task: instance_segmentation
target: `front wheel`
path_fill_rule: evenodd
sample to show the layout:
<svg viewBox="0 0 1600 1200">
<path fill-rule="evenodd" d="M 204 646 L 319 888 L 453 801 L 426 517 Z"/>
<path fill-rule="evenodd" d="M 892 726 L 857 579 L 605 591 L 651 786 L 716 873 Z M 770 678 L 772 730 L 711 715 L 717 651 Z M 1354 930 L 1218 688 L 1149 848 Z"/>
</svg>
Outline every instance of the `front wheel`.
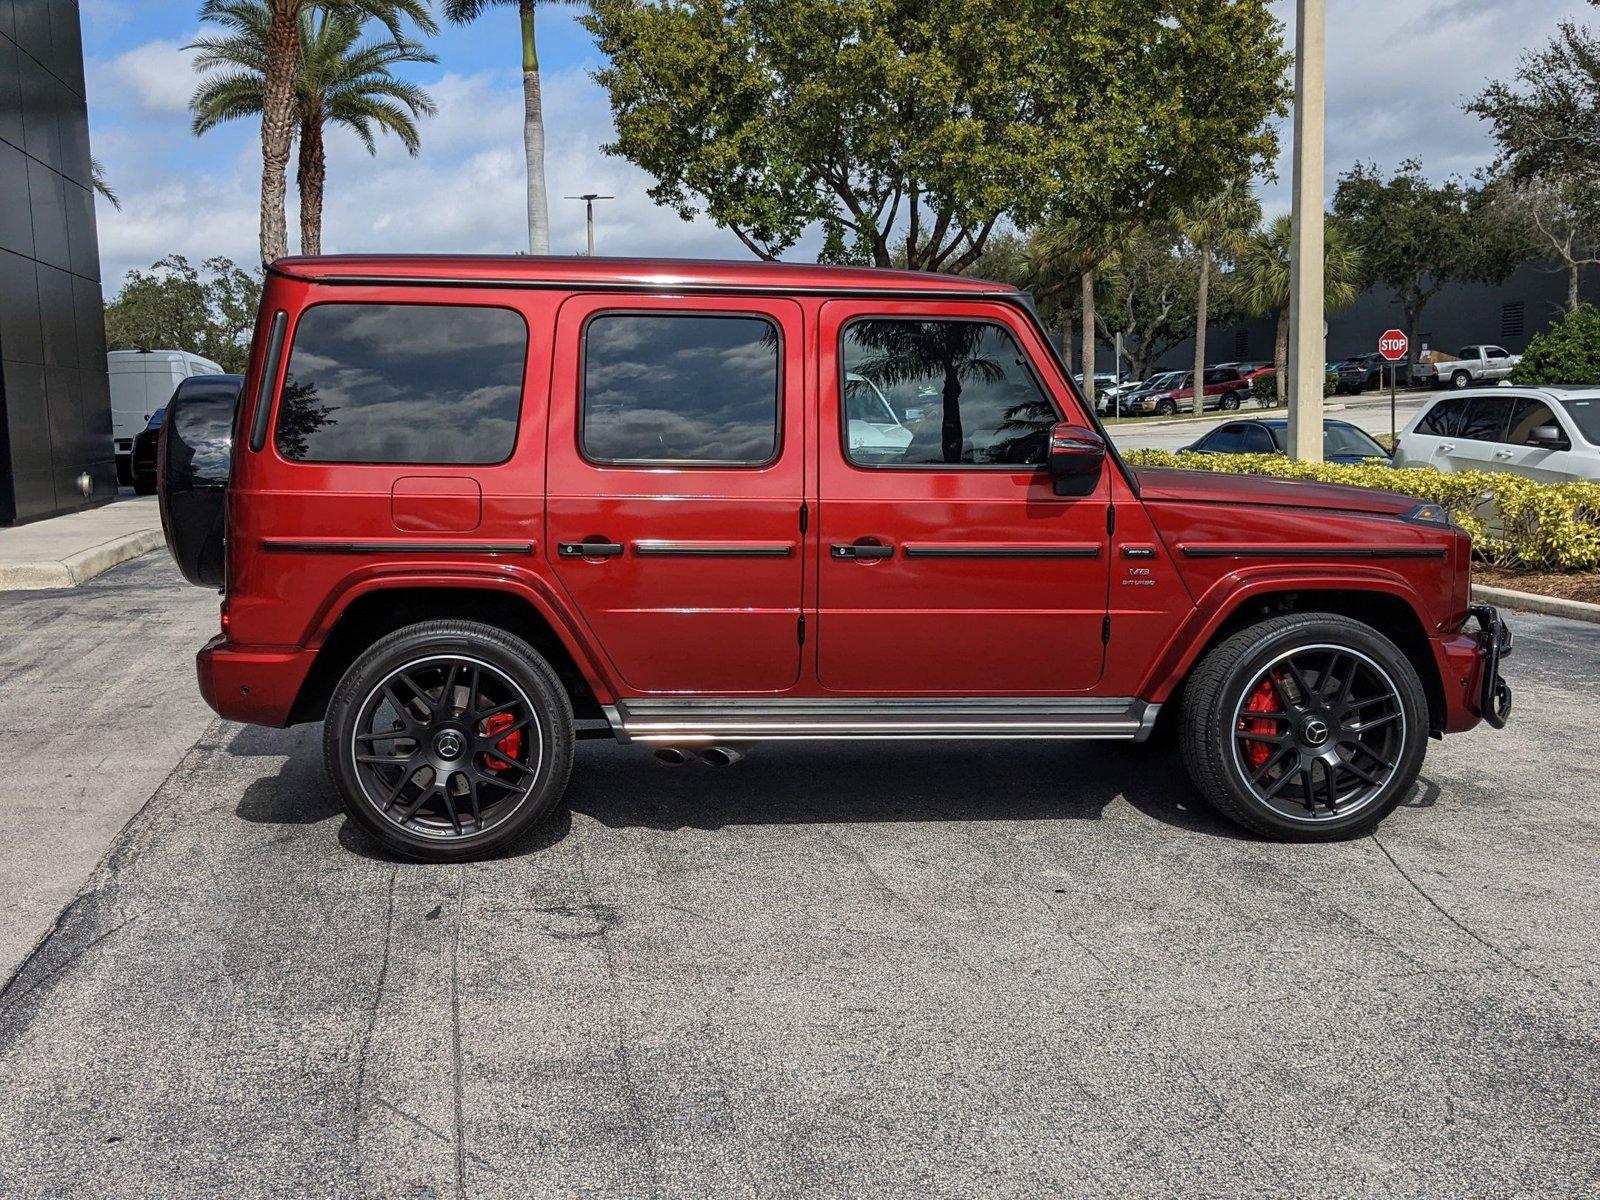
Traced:
<svg viewBox="0 0 1600 1200">
<path fill-rule="evenodd" d="M 1176 412 L 1176 404 L 1171 400 L 1163 400 L 1157 403 L 1155 411 L 1156 415 L 1165 417 L 1174 415 Z"/>
<path fill-rule="evenodd" d="M 432 621 L 406 627 L 376 642 L 352 664 L 334 693 L 324 727 L 324 761 L 352 820 L 391 851 L 415 859 L 446 862 L 476 858 L 507 847 L 545 819 L 561 801 L 573 761 L 574 731 L 569 698 L 549 665 L 529 645 L 498 628 L 466 621 Z"/>
<path fill-rule="evenodd" d="M 1238 632 L 1206 653 L 1185 690 L 1182 713 L 1182 747 L 1186 769 L 1203 795 L 1222 815 L 1259 834 L 1285 841 L 1338 841 L 1368 833 L 1403 799 L 1421 768 L 1428 731 L 1428 704 L 1415 668 L 1395 645 L 1369 625 L 1332 613 L 1294 613 L 1261 621 Z"/>
</svg>

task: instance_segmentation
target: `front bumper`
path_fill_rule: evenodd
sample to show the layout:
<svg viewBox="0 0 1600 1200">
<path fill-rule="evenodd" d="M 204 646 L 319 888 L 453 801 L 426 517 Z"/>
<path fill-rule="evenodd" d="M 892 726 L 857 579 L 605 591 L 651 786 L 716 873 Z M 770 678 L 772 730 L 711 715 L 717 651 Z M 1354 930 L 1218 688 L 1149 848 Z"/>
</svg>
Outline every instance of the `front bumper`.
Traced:
<svg viewBox="0 0 1600 1200">
<path fill-rule="evenodd" d="M 297 698 L 317 654 L 314 650 L 245 646 L 233 643 L 219 634 L 198 652 L 196 662 L 199 689 L 205 702 L 221 716 L 229 720 L 276 727 L 287 726 Z"/>
</svg>

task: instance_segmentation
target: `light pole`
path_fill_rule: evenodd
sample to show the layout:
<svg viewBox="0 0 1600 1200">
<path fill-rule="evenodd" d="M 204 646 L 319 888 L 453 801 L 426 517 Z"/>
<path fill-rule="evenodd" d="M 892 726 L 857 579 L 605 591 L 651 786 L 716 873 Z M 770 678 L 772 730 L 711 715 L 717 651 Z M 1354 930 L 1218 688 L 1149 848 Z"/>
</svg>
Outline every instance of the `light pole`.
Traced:
<svg viewBox="0 0 1600 1200">
<path fill-rule="evenodd" d="M 614 196 L 589 193 L 575 196 L 566 196 L 567 199 L 584 200 L 586 208 L 587 255 L 591 257 L 595 255 L 594 213 L 593 206 L 595 201 L 615 199 Z"/>
<path fill-rule="evenodd" d="M 1297 0 L 1293 185 L 1289 383 L 1288 449 L 1290 458 L 1319 462 L 1323 459 L 1323 404 L 1325 368 L 1324 235 L 1325 0 Z"/>
</svg>

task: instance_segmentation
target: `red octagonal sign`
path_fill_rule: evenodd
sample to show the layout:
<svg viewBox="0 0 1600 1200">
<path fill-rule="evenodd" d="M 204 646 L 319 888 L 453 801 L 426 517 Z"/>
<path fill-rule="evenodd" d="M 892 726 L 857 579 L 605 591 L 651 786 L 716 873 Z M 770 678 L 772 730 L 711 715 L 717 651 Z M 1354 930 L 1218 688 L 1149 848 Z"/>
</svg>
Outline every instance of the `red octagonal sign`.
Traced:
<svg viewBox="0 0 1600 1200">
<path fill-rule="evenodd" d="M 1389 329 L 1381 335 L 1378 345 L 1379 352 L 1386 361 L 1393 362 L 1400 361 L 1407 356 L 1409 345 L 1408 337 L 1403 331 L 1396 329 Z"/>
</svg>

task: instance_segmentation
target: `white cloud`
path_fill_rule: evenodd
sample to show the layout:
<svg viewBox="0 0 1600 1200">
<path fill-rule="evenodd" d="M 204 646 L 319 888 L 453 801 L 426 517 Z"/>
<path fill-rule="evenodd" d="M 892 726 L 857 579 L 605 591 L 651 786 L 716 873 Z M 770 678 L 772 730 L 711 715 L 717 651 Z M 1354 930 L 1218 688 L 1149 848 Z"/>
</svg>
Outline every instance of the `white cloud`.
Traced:
<svg viewBox="0 0 1600 1200">
<path fill-rule="evenodd" d="M 156 40 L 142 44 L 124 52 L 105 64 L 90 64 L 89 72 L 99 86 L 92 91 L 95 100 L 109 99 L 113 103 L 131 102 L 154 114 L 185 114 L 197 80 L 193 65 L 196 52 L 183 48 L 187 41 Z"/>
</svg>

